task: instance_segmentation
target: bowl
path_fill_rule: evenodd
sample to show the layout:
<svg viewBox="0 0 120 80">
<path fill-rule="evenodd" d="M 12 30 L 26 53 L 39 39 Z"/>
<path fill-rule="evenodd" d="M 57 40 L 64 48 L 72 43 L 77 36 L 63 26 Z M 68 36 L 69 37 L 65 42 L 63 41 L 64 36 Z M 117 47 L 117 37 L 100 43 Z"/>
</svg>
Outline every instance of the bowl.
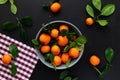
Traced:
<svg viewBox="0 0 120 80">
<path fill-rule="evenodd" d="M 79 35 L 83 35 L 82 34 L 78 28 L 74 25 L 71 23 L 67 21 L 59 20 L 55 20 L 57 21 L 52 21 L 46 24 L 45 25 L 45 26 L 40 29 L 36 36 L 37 41 L 39 37 L 43 29 L 43 28 L 48 27 L 50 26 L 48 25 L 55 24 L 63 24 L 67 25 L 72 29 L 74 29 L 77 33 L 78 37 Z M 64 64 L 61 65 L 56 67 L 56 69 L 64 69 L 72 67 L 74 65 L 79 61 L 83 54 L 84 49 L 84 45 L 83 44 L 83 48 L 80 52 L 80 54 L 78 58 L 74 59 L 71 61 L 69 66 L 68 67 Z M 54 67 L 51 63 L 46 61 L 43 55 L 40 51 L 36 49 L 38 57 L 43 64 L 50 68 L 54 68 Z"/>
</svg>

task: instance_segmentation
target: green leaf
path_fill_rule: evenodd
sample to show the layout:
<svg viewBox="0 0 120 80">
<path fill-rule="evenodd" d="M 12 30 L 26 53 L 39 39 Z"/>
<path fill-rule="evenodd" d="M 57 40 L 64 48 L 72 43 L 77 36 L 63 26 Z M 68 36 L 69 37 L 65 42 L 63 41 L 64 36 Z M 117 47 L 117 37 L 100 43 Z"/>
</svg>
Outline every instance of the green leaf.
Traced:
<svg viewBox="0 0 120 80">
<path fill-rule="evenodd" d="M 97 20 L 97 22 L 98 22 L 100 26 L 107 26 L 108 25 L 108 21 L 106 20 Z"/>
<path fill-rule="evenodd" d="M 54 54 L 51 53 L 49 57 L 49 60 L 52 62 L 54 59 Z"/>
<path fill-rule="evenodd" d="M 46 54 L 44 58 L 45 58 L 45 61 L 48 61 L 50 56 L 50 53 Z"/>
<path fill-rule="evenodd" d="M 0 4 L 4 4 L 9 0 L 0 0 Z"/>
<path fill-rule="evenodd" d="M 11 5 L 11 11 L 14 15 L 15 14 L 17 13 L 17 9 L 16 5 L 12 4 Z"/>
<path fill-rule="evenodd" d="M 9 21 L 6 22 L 5 22 L 2 24 L 2 28 L 7 31 L 14 31 L 12 30 L 16 29 L 17 25 Z"/>
<path fill-rule="evenodd" d="M 87 40 L 85 36 L 83 35 L 80 36 L 74 41 L 81 44 L 83 44 L 87 43 Z"/>
<path fill-rule="evenodd" d="M 21 24 L 25 26 L 32 26 L 33 25 L 32 20 L 30 16 L 27 16 L 21 19 L 20 20 Z"/>
<path fill-rule="evenodd" d="M 67 52 L 69 50 L 70 46 L 68 44 L 67 47 L 66 45 L 63 51 L 63 52 Z"/>
<path fill-rule="evenodd" d="M 11 4 L 14 4 L 14 0 L 9 0 Z"/>
<path fill-rule="evenodd" d="M 113 4 L 108 4 L 104 6 L 101 12 L 101 15 L 104 16 L 108 16 L 114 13 L 115 9 L 115 5 Z"/>
<path fill-rule="evenodd" d="M 80 51 L 82 51 L 84 47 L 84 45 L 79 46 L 75 47 Z"/>
<path fill-rule="evenodd" d="M 45 55 L 45 60 L 48 61 L 53 62 L 54 58 L 54 54 L 53 53 L 49 53 Z"/>
<path fill-rule="evenodd" d="M 100 78 L 104 78 L 108 72 L 109 68 L 109 64 L 108 66 L 107 64 L 105 68 L 99 76 Z"/>
<path fill-rule="evenodd" d="M 96 9 L 100 11 L 101 9 L 102 3 L 101 5 L 101 0 L 92 0 L 92 3 Z"/>
<path fill-rule="evenodd" d="M 20 32 L 19 30 L 20 34 L 20 38 L 24 41 L 28 40 L 27 39 L 27 34 L 25 30 L 23 29 L 25 28 L 20 28 Z"/>
<path fill-rule="evenodd" d="M 39 44 L 38 40 L 34 39 L 32 39 L 32 43 L 35 45 L 39 45 Z"/>
<path fill-rule="evenodd" d="M 87 13 L 92 17 L 94 17 L 94 12 L 93 8 L 89 5 L 87 5 L 86 8 Z"/>
<path fill-rule="evenodd" d="M 53 68 L 56 72 L 56 67 L 53 63 Z"/>
<path fill-rule="evenodd" d="M 71 80 L 73 79 L 69 76 L 64 79 L 65 80 Z"/>
<path fill-rule="evenodd" d="M 114 50 L 111 48 L 107 48 L 105 51 L 105 57 L 109 64 L 111 63 L 114 57 Z"/>
<path fill-rule="evenodd" d="M 11 68 L 11 72 L 13 76 L 15 76 L 17 72 L 17 68 L 15 64 L 13 63 L 12 62 Z"/>
<path fill-rule="evenodd" d="M 62 36 L 65 36 L 66 35 L 67 37 L 68 31 L 63 29 L 61 32 Z"/>
<path fill-rule="evenodd" d="M 68 77 L 68 71 L 67 70 L 63 70 L 65 71 L 61 72 L 59 79 L 59 80 L 63 80 L 67 75 Z"/>
<path fill-rule="evenodd" d="M 70 42 L 70 44 L 65 47 L 63 51 L 64 52 L 66 52 L 70 49 L 68 48 L 74 47 L 78 47 L 78 48 L 87 42 L 87 40 L 85 36 L 82 35 L 80 36 L 74 41 Z M 82 49 L 82 48 L 83 47 L 79 48 Z"/>
<path fill-rule="evenodd" d="M 66 64 L 66 67 L 69 67 L 71 60 L 68 60 Z"/>
<path fill-rule="evenodd" d="M 9 46 L 9 50 L 13 57 L 16 58 L 18 55 L 18 49 L 16 45 L 14 44 L 10 44 Z"/>
</svg>

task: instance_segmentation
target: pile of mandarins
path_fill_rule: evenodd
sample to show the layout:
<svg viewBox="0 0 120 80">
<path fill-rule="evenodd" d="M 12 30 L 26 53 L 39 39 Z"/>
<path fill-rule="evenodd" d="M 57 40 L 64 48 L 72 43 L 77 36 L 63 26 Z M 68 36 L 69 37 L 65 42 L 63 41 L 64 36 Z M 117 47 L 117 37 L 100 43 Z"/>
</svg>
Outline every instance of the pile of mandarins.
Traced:
<svg viewBox="0 0 120 80">
<path fill-rule="evenodd" d="M 66 36 L 64 36 L 60 35 L 63 29 L 64 30 L 69 31 L 69 26 L 64 24 L 60 25 L 59 24 L 59 28 L 53 28 L 50 30 L 50 34 L 43 32 L 40 34 L 39 39 L 40 43 L 42 43 L 42 46 L 40 47 L 40 51 L 43 55 L 46 54 L 50 53 L 54 54 L 54 58 L 52 63 L 56 66 L 60 66 L 62 63 L 65 64 L 69 61 L 69 60 L 78 58 L 80 54 L 79 50 L 78 49 L 73 47 L 71 48 L 66 52 L 62 52 L 61 50 L 62 46 L 63 48 L 69 44 L 69 38 Z M 54 39 L 56 40 L 56 44 L 50 45 L 50 42 Z M 73 36 L 73 40 L 74 39 L 77 37 Z"/>
</svg>

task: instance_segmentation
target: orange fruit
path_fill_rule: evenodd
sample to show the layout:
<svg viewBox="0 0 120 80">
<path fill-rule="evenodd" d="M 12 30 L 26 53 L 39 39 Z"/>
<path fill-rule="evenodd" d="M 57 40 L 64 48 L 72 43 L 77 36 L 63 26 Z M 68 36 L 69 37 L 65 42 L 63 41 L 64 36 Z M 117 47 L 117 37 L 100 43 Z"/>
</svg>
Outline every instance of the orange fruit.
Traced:
<svg viewBox="0 0 120 80">
<path fill-rule="evenodd" d="M 50 6 L 50 10 L 54 13 L 58 13 L 56 12 L 60 11 L 61 7 L 61 4 L 59 2 L 55 2 Z"/>
<path fill-rule="evenodd" d="M 69 28 L 67 25 L 60 25 L 59 29 L 61 33 L 62 30 L 67 30 L 68 32 Z"/>
<path fill-rule="evenodd" d="M 68 44 L 68 40 L 67 36 L 58 36 L 58 44 L 61 46 L 66 46 Z"/>
<path fill-rule="evenodd" d="M 68 54 L 69 53 L 63 53 L 61 57 L 62 62 L 64 63 L 68 62 L 70 58 Z"/>
<path fill-rule="evenodd" d="M 48 53 L 50 50 L 50 46 L 48 45 L 43 45 L 43 47 L 42 45 L 40 49 L 42 53 Z"/>
<path fill-rule="evenodd" d="M 100 58 L 98 56 L 94 55 L 91 56 L 89 62 L 90 60 L 91 65 L 96 66 L 100 64 Z"/>
<path fill-rule="evenodd" d="M 42 33 L 39 37 L 39 41 L 44 44 L 48 44 L 50 42 L 51 38 L 48 34 L 44 33 Z"/>
<path fill-rule="evenodd" d="M 55 55 L 59 55 L 60 53 L 60 47 L 57 45 L 53 45 L 51 48 L 51 52 Z"/>
<path fill-rule="evenodd" d="M 52 29 L 50 34 L 52 34 L 50 35 L 54 38 L 57 38 L 59 33 L 60 32 L 56 29 Z"/>
<path fill-rule="evenodd" d="M 56 66 L 62 65 L 61 64 L 62 62 L 60 56 L 54 56 L 53 64 Z"/>
<path fill-rule="evenodd" d="M 12 56 L 9 54 L 4 54 L 2 58 L 2 62 L 5 64 L 7 64 L 7 65 L 11 63 L 12 60 Z"/>
<path fill-rule="evenodd" d="M 94 22 L 92 18 L 86 18 L 86 24 L 89 25 L 93 25 Z"/>
<path fill-rule="evenodd" d="M 79 50 L 76 48 L 70 48 L 69 51 L 69 55 L 73 58 L 78 58 L 80 54 Z"/>
</svg>

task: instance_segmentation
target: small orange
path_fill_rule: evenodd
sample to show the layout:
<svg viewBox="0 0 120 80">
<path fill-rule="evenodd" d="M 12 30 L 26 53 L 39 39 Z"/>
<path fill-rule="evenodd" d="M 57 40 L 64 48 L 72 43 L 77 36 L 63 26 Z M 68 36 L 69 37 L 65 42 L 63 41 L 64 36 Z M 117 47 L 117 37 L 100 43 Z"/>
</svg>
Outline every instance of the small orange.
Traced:
<svg viewBox="0 0 120 80">
<path fill-rule="evenodd" d="M 78 58 L 80 54 L 79 50 L 76 48 L 70 48 L 69 51 L 69 55 L 73 58 Z"/>
<path fill-rule="evenodd" d="M 63 53 L 61 57 L 61 59 L 63 63 L 67 63 L 68 62 L 70 58 L 68 54 L 69 53 Z"/>
<path fill-rule="evenodd" d="M 43 47 L 42 45 L 40 49 L 42 53 L 48 53 L 50 50 L 50 46 L 48 45 L 43 45 Z"/>
<path fill-rule="evenodd" d="M 7 64 L 7 65 L 11 63 L 12 57 L 10 54 L 4 54 L 2 58 L 2 62 L 5 64 Z"/>
<path fill-rule="evenodd" d="M 67 30 L 68 32 L 69 28 L 67 25 L 60 25 L 59 29 L 61 33 L 62 30 Z"/>
<path fill-rule="evenodd" d="M 92 18 L 86 18 L 86 24 L 90 26 L 93 25 L 94 22 Z"/>
<path fill-rule="evenodd" d="M 59 2 L 55 2 L 50 6 L 50 10 L 54 13 L 58 13 L 56 12 L 60 11 L 61 7 L 61 4 Z"/>
<path fill-rule="evenodd" d="M 57 38 L 59 33 L 60 32 L 56 29 L 52 29 L 50 33 L 53 38 Z"/>
<path fill-rule="evenodd" d="M 92 65 L 95 66 L 99 65 L 100 63 L 100 58 L 98 56 L 94 55 L 93 54 L 90 58 L 90 60 L 89 60 Z"/>
<path fill-rule="evenodd" d="M 55 55 L 59 55 L 60 53 L 60 47 L 57 45 L 53 45 L 51 48 L 51 52 Z"/>
<path fill-rule="evenodd" d="M 60 56 L 54 56 L 53 64 L 56 66 L 62 65 L 61 64 L 62 62 Z"/>
<path fill-rule="evenodd" d="M 58 36 L 58 44 L 61 46 L 66 46 L 68 44 L 68 40 L 67 36 Z"/>
<path fill-rule="evenodd" d="M 44 33 L 42 33 L 39 37 L 39 41 L 44 44 L 46 45 L 47 44 L 50 42 L 51 38 L 48 34 Z"/>
</svg>

